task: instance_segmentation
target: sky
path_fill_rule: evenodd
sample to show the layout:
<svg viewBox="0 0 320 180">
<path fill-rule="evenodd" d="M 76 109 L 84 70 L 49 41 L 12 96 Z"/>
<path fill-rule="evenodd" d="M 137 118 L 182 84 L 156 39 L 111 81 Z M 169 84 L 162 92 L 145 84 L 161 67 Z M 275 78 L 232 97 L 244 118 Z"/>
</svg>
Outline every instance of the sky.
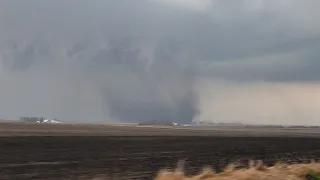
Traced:
<svg viewBox="0 0 320 180">
<path fill-rule="evenodd" d="M 298 124 L 317 125 L 320 121 L 320 70 L 320 59 L 320 13 L 318 9 L 320 1 L 314 0 L 228 0 L 96 0 L 92 1 L 80 0 L 31 0 L 27 1 L 13 0 L 1 0 L 0 5 L 0 119 L 17 119 L 22 116 L 41 116 L 73 122 L 139 122 L 149 120 L 167 120 L 188 123 L 192 121 L 227 122 L 239 122 L 255 124 Z"/>
</svg>

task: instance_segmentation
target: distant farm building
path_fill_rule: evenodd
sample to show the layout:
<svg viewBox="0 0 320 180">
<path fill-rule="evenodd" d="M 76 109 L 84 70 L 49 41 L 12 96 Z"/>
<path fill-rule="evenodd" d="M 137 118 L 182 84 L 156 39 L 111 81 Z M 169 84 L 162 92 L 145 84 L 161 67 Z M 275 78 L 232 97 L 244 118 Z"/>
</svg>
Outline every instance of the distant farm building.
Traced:
<svg viewBox="0 0 320 180">
<path fill-rule="evenodd" d="M 20 122 L 27 123 L 34 123 L 41 122 L 45 119 L 42 117 L 20 117 Z"/>
</svg>

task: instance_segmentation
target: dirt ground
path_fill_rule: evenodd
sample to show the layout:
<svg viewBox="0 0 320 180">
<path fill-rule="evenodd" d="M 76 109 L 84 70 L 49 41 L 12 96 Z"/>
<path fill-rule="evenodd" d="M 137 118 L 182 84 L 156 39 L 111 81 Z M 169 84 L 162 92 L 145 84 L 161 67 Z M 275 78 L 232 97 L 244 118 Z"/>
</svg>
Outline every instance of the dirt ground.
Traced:
<svg viewBox="0 0 320 180">
<path fill-rule="evenodd" d="M 236 161 L 245 165 L 249 159 L 262 159 L 267 165 L 271 165 L 278 161 L 291 163 L 302 162 L 312 159 L 320 160 L 320 139 L 313 137 L 292 137 L 279 136 L 275 137 L 268 136 L 254 137 L 259 134 L 250 134 L 244 138 L 244 131 L 240 134 L 227 132 L 213 132 L 192 129 L 180 129 L 144 127 L 145 128 L 123 127 L 76 125 L 63 125 L 59 126 L 45 125 L 34 125 L 6 124 L 0 126 L 0 179 L 53 179 L 57 180 L 68 179 L 92 179 L 102 176 L 117 179 L 151 179 L 160 169 L 176 167 L 178 160 L 185 160 L 186 174 L 195 174 L 205 166 L 211 166 L 218 171 L 229 163 Z M 223 137 L 226 133 L 230 137 Z"/>
<path fill-rule="evenodd" d="M 261 127 L 227 127 L 193 126 L 188 127 L 174 126 L 149 126 L 127 125 L 118 124 L 110 125 L 79 124 L 35 124 L 13 123 L 0 123 L 0 136 L 71 136 L 69 135 L 76 136 L 199 136 L 244 137 L 320 137 L 320 128 L 277 128 L 269 127 L 271 128 Z"/>
</svg>

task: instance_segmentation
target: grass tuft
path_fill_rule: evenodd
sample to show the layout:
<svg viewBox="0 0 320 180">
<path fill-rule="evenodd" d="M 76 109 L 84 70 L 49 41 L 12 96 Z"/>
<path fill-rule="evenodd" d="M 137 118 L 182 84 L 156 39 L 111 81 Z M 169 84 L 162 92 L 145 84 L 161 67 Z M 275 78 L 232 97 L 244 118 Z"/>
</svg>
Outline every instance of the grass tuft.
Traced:
<svg viewBox="0 0 320 180">
<path fill-rule="evenodd" d="M 254 162 L 250 160 L 249 168 L 236 170 L 235 165 L 230 165 L 226 168 L 221 173 L 217 173 L 209 168 L 204 168 L 202 172 L 197 175 L 188 177 L 184 173 L 180 163 L 179 167 L 172 171 L 168 170 L 163 170 L 158 173 L 155 180 L 320 180 L 320 163 L 313 162 L 308 164 L 296 164 L 290 165 L 282 163 L 279 163 L 274 166 L 270 167 L 265 167 L 261 161 Z"/>
<path fill-rule="evenodd" d="M 306 178 L 308 180 L 320 180 L 320 171 L 316 172 L 315 171 L 311 171 L 307 173 Z"/>
</svg>

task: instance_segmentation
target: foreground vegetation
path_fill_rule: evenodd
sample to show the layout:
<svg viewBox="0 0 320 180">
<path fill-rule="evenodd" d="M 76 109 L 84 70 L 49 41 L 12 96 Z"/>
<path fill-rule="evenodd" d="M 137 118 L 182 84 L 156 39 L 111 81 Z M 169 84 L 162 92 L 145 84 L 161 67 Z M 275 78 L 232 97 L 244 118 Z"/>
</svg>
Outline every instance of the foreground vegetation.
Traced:
<svg viewBox="0 0 320 180">
<path fill-rule="evenodd" d="M 316 172 L 315 171 L 311 171 L 307 174 L 306 178 L 310 180 L 320 180 L 320 171 Z"/>
<path fill-rule="evenodd" d="M 274 166 L 270 167 L 266 167 L 260 162 L 250 162 L 249 168 L 245 169 L 236 169 L 234 165 L 229 165 L 222 173 L 217 173 L 213 170 L 209 168 L 204 168 L 202 172 L 197 175 L 189 177 L 185 175 L 181 166 L 176 169 L 172 171 L 168 170 L 163 170 L 159 172 L 155 179 L 156 180 L 320 180 L 320 163 L 313 162 L 306 164 L 297 164 L 291 165 L 279 163 Z"/>
</svg>

